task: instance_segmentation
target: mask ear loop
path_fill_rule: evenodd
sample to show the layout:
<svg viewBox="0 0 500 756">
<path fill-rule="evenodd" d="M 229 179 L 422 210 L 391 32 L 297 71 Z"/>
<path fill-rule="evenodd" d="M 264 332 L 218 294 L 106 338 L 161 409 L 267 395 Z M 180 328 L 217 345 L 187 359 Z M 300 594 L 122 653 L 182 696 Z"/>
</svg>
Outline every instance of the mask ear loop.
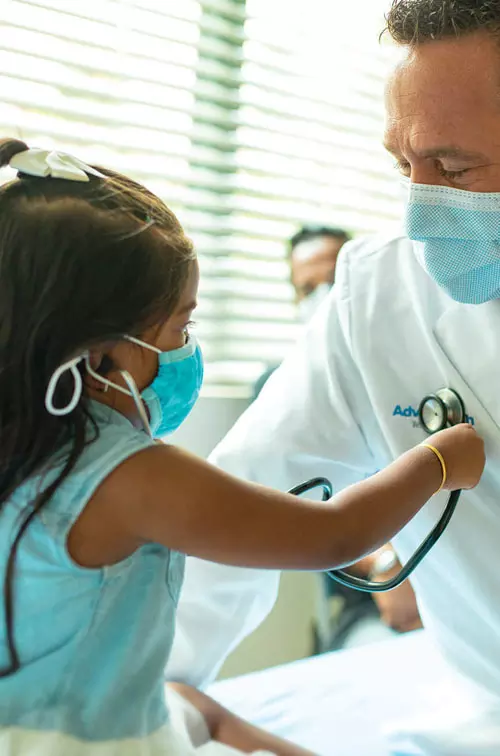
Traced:
<svg viewBox="0 0 500 756">
<path fill-rule="evenodd" d="M 107 379 L 95 371 L 92 367 L 90 363 L 90 357 L 88 353 L 85 356 L 85 362 L 87 371 L 91 377 L 92 377 L 97 381 L 103 384 L 106 388 L 106 390 L 111 387 L 120 392 L 130 397 L 130 392 L 125 388 Z"/>
<path fill-rule="evenodd" d="M 152 439 L 154 438 L 147 413 L 143 402 L 135 382 L 129 372 L 121 370 L 120 372 L 129 389 L 143 424 L 145 430 Z M 137 338 L 127 335 L 124 338 L 130 342 L 154 352 L 159 355 L 162 351 L 160 349 Z"/>
<path fill-rule="evenodd" d="M 147 432 L 151 439 L 153 439 L 153 434 L 151 430 L 150 422 L 141 397 L 136 384 L 134 380 L 128 371 L 122 370 L 119 372 L 127 385 L 134 401 L 145 430 Z"/>
<path fill-rule="evenodd" d="M 128 371 L 121 370 L 119 371 L 121 375 L 128 387 L 128 389 L 121 386 L 105 378 L 96 372 L 90 364 L 89 354 L 85 356 L 86 367 L 89 374 L 96 380 L 102 383 L 108 388 L 110 387 L 128 396 L 133 398 L 135 404 L 145 430 L 152 439 L 153 437 L 148 417 L 142 401 L 141 397 L 134 380 Z"/>
<path fill-rule="evenodd" d="M 82 378 L 78 366 L 79 362 L 86 356 L 82 355 L 66 362 L 55 370 L 50 379 L 47 389 L 45 399 L 45 406 L 50 415 L 57 416 L 64 416 L 71 413 L 76 407 L 82 395 L 83 385 Z M 54 396 L 61 376 L 69 370 L 72 375 L 74 380 L 74 388 L 73 395 L 66 407 L 59 408 L 54 406 Z"/>
<path fill-rule="evenodd" d="M 47 389 L 45 399 L 45 405 L 48 412 L 55 416 L 64 416 L 71 413 L 76 407 L 82 395 L 83 387 L 82 377 L 78 369 L 78 365 L 83 358 L 85 362 L 87 372 L 96 380 L 103 384 L 107 389 L 111 387 L 124 394 L 132 397 L 134 401 L 145 430 L 152 439 L 153 437 L 148 417 L 142 399 L 132 376 L 126 371 L 119 371 L 127 385 L 128 389 L 110 381 L 97 373 L 91 366 L 89 352 L 70 360 L 58 367 L 51 376 Z M 65 407 L 60 408 L 54 407 L 54 396 L 61 376 L 69 370 L 73 376 L 74 382 L 74 391 L 71 399 Z M 161 351 L 129 336 L 129 340 L 148 347 L 154 351 Z"/>
<path fill-rule="evenodd" d="M 137 338 L 127 335 L 124 338 L 128 341 L 135 344 L 154 352 L 158 354 L 162 353 L 160 349 Z"/>
</svg>

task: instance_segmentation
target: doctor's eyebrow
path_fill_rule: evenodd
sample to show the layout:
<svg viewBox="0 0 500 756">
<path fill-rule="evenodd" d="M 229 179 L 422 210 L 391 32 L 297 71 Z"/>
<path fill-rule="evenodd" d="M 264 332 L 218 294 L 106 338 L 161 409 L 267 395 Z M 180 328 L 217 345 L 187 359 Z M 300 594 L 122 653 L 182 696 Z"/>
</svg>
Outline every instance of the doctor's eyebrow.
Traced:
<svg viewBox="0 0 500 756">
<path fill-rule="evenodd" d="M 416 152 L 417 157 L 424 159 L 444 159 L 442 158 L 457 159 L 472 163 L 479 161 L 488 162 L 489 158 L 484 154 L 467 150 L 454 145 L 444 145 L 433 148 Z M 383 146 L 387 151 L 396 157 L 401 159 L 401 154 L 399 148 L 386 141 Z"/>
<path fill-rule="evenodd" d="M 454 158 L 471 162 L 475 162 L 478 160 L 488 161 L 487 155 L 480 153 L 469 151 L 453 145 L 441 146 L 415 153 L 422 158 L 433 158 L 437 159 L 442 158 Z"/>
</svg>

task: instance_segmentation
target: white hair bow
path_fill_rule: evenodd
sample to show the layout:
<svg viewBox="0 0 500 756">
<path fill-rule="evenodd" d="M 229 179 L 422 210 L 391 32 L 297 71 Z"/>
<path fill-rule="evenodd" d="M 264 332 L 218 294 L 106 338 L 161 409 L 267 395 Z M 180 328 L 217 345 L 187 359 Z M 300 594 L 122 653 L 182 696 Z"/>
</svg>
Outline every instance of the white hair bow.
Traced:
<svg viewBox="0 0 500 756">
<path fill-rule="evenodd" d="M 103 174 L 74 157 L 65 153 L 32 148 L 16 154 L 11 159 L 9 164 L 11 168 L 28 175 L 40 177 L 48 177 L 83 182 L 89 182 L 89 175 L 105 178 Z"/>
</svg>

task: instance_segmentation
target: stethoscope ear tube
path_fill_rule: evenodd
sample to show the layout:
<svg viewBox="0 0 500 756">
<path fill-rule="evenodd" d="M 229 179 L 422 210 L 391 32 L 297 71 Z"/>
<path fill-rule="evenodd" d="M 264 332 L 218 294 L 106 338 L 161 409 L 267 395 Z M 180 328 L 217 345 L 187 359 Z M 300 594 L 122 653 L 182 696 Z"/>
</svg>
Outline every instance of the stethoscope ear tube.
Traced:
<svg viewBox="0 0 500 756">
<path fill-rule="evenodd" d="M 461 490 L 457 490 L 450 493 L 444 512 L 436 525 L 408 561 L 394 577 L 382 582 L 377 582 L 351 575 L 343 570 L 331 570 L 325 572 L 331 579 L 347 587 L 363 592 L 373 593 L 390 591 L 402 584 L 422 561 L 437 542 L 449 524 L 455 510 L 461 494 Z M 322 500 L 325 501 L 332 497 L 332 486 L 330 480 L 319 477 L 310 480 L 291 489 L 289 493 L 293 495 L 300 495 L 317 488 L 323 488 Z"/>
</svg>

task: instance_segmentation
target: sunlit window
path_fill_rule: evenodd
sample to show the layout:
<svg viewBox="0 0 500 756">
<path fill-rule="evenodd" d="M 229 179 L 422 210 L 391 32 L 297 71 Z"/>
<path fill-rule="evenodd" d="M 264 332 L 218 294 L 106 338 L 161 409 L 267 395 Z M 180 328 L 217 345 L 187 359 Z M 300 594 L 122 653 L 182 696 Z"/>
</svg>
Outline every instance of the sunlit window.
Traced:
<svg viewBox="0 0 500 756">
<path fill-rule="evenodd" d="M 294 3 L 283 0 L 6 0 L 0 3 L 0 126 L 3 135 L 20 136 L 32 145 L 61 148 L 93 163 L 111 166 L 144 182 L 173 208 L 198 246 L 202 273 L 198 335 L 205 351 L 208 385 L 243 394 L 267 364 L 279 362 L 296 338 L 295 310 L 285 255 L 285 241 L 303 222 L 343 226 L 355 234 L 377 232 L 400 216 L 397 176 L 380 144 L 383 125 L 383 81 L 395 51 L 378 41 L 387 0 L 341 3 L 322 0 Z"/>
</svg>

